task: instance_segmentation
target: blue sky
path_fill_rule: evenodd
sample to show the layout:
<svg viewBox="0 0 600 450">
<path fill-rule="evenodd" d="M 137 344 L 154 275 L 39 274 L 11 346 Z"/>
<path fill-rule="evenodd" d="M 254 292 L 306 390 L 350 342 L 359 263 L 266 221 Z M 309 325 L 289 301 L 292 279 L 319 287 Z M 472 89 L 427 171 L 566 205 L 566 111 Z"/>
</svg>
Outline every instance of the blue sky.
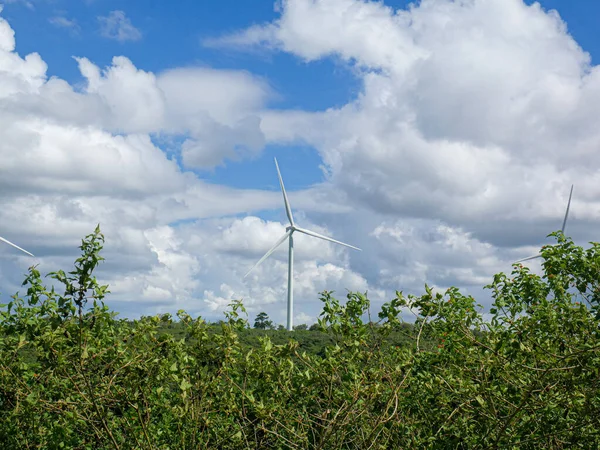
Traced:
<svg viewBox="0 0 600 450">
<path fill-rule="evenodd" d="M 281 323 L 286 282 L 285 252 L 277 253 L 255 280 L 242 281 L 240 275 L 271 246 L 286 224 L 272 158 L 277 157 L 297 216 L 308 226 L 364 248 L 361 254 L 300 241 L 297 267 L 299 320 L 314 321 L 318 311 L 317 292 L 321 289 L 365 289 L 380 303 L 398 289 L 418 293 L 425 281 L 441 289 L 454 284 L 476 294 L 495 272 L 510 270 L 510 262 L 539 248 L 548 232 L 560 226 L 570 183 L 576 183 L 569 229 L 581 243 L 594 238 L 600 203 L 597 118 L 600 92 L 598 73 L 600 2 L 544 0 L 540 12 L 530 0 L 430 0 L 405 13 L 406 1 L 327 0 L 235 1 L 10 0 L 0 14 L 16 35 L 16 56 L 0 31 L 0 155 L 8 162 L 1 174 L 5 188 L 0 218 L 6 237 L 34 250 L 42 267 L 52 270 L 69 259 L 79 239 L 99 221 L 106 225 L 108 258 L 102 275 L 115 286 L 114 305 L 128 315 L 185 308 L 202 315 L 216 316 L 230 299 L 244 297 L 253 312 L 263 309 Z M 5 250 L 0 265 L 2 291 L 13 291 L 28 262 Z M 37 61 L 20 59 L 36 51 L 48 67 L 44 75 Z M 58 77 L 67 83 L 54 85 L 48 78 Z"/>
<path fill-rule="evenodd" d="M 286 54 L 255 56 L 206 48 L 201 45 L 202 38 L 215 36 L 253 24 L 266 22 L 275 18 L 274 5 L 271 1 L 243 2 L 228 0 L 216 2 L 201 2 L 184 0 L 173 3 L 164 1 L 128 2 L 109 0 L 88 2 L 76 1 L 35 2 L 33 11 L 19 3 L 10 6 L 5 13 L 19 35 L 18 50 L 23 53 L 40 52 L 49 63 L 49 73 L 75 83 L 82 77 L 71 59 L 71 55 L 86 55 L 100 66 L 108 66 L 113 56 L 123 54 L 133 60 L 140 69 L 156 72 L 171 68 L 189 65 L 206 65 L 217 68 L 247 70 L 257 75 L 267 77 L 280 96 L 275 106 L 285 108 L 293 107 L 317 110 L 345 103 L 349 96 L 356 95 L 359 85 L 345 67 L 328 60 L 307 65 Z M 113 10 L 123 10 L 131 21 L 143 34 L 141 41 L 129 42 L 109 41 L 98 34 L 98 16 L 104 16 Z M 71 36 L 67 30 L 59 30 L 48 21 L 56 15 L 76 20 L 81 29 L 77 36 Z"/>
<path fill-rule="evenodd" d="M 79 0 L 32 1 L 29 8 L 25 1 L 7 5 L 5 15 L 17 33 L 17 50 L 22 54 L 39 52 L 48 64 L 48 75 L 60 77 L 75 84 L 83 81 L 72 56 L 85 56 L 101 67 L 107 66 L 115 55 L 126 55 L 142 70 L 157 72 L 176 67 L 195 65 L 224 69 L 247 70 L 268 80 L 278 96 L 272 102 L 272 107 L 315 111 L 341 106 L 357 96 L 360 91 L 360 81 L 353 74 L 351 69 L 335 58 L 307 63 L 287 54 L 249 53 L 207 48 L 200 44 L 203 38 L 216 36 L 255 24 L 259 24 L 273 20 L 277 15 L 272 1 L 242 2 L 235 0 L 221 0 L 217 2 L 200 2 L 192 0 L 182 0 L 175 2 L 157 1 Z M 290 156 L 291 152 L 271 145 L 259 160 L 230 165 L 227 169 L 219 168 L 200 175 L 205 179 L 238 187 L 266 188 L 270 183 L 264 181 L 272 172 L 272 156 L 278 156 L 284 165 L 290 164 L 299 169 L 286 175 L 290 189 L 305 187 L 319 181 L 322 177 L 318 167 L 319 157 L 307 147 L 300 148 L 302 157 Z M 597 37 L 600 3 L 593 0 L 564 1 L 546 0 L 539 2 L 545 9 L 556 9 L 568 25 L 569 31 L 592 57 L 600 50 L 600 42 Z M 120 42 L 102 37 L 99 32 L 98 17 L 115 10 L 122 10 L 143 36 L 141 40 Z M 50 23 L 53 17 L 62 17 L 76 21 L 79 27 L 75 33 Z M 386 1 L 387 6 L 404 9 L 411 1 Z"/>
<path fill-rule="evenodd" d="M 237 0 L 221 0 L 217 2 L 206 2 L 190 0 L 166 1 L 73 0 L 39 1 L 34 0 L 29 3 L 33 8 L 21 1 L 8 5 L 5 15 L 17 33 L 17 50 L 22 54 L 38 52 L 48 64 L 48 75 L 62 78 L 75 85 L 84 81 L 72 56 L 85 56 L 101 67 L 108 66 L 115 55 L 124 55 L 131 59 L 138 68 L 148 71 L 159 72 L 175 67 L 200 65 L 221 69 L 246 70 L 267 80 L 276 94 L 270 104 L 273 108 L 315 111 L 341 106 L 355 98 L 360 93 L 361 81 L 353 74 L 352 69 L 335 57 L 307 63 L 286 53 L 248 52 L 208 48 L 200 44 L 203 38 L 214 37 L 246 27 L 271 21 L 277 17 L 274 1 L 266 0 L 255 2 L 241 2 Z M 239 163 L 234 162 L 198 173 L 203 179 L 241 188 L 277 189 L 273 172 L 272 157 L 278 157 L 283 167 L 295 167 L 286 172 L 286 182 L 290 190 L 307 187 L 322 180 L 319 155 L 308 146 L 297 147 L 269 145 L 259 158 Z M 593 0 L 582 0 L 567 2 L 556 0 L 545 0 L 538 3 L 547 9 L 556 9 L 568 25 L 569 31 L 584 49 L 594 56 L 600 49 L 600 41 L 597 37 L 600 3 Z M 115 10 L 122 10 L 143 36 L 141 40 L 121 42 L 104 38 L 99 32 L 98 16 L 105 16 Z M 76 32 L 53 25 L 50 20 L 56 16 L 76 21 L 78 27 Z M 391 8 L 405 8 L 411 1 L 402 0 L 384 2 Z"/>
<path fill-rule="evenodd" d="M 334 59 L 319 61 L 307 64 L 287 54 L 259 55 L 205 48 L 201 43 L 203 38 L 215 36 L 253 24 L 266 22 L 275 18 L 274 4 L 270 1 L 242 2 L 231 0 L 204 2 L 185 0 L 174 2 L 159 1 L 129 2 L 109 0 L 73 1 L 32 1 L 33 10 L 20 2 L 8 5 L 5 15 L 17 33 L 17 49 L 22 55 L 38 51 L 48 64 L 48 74 L 62 78 L 74 84 L 83 82 L 82 77 L 72 56 L 85 56 L 101 67 L 108 66 L 115 55 L 126 55 L 141 69 L 156 72 L 183 66 L 205 66 L 221 69 L 246 70 L 267 80 L 275 92 L 271 105 L 276 108 L 311 110 L 315 111 L 342 105 L 359 93 L 360 83 L 348 68 Z M 286 181 L 290 190 L 305 187 L 322 180 L 318 155 L 307 146 L 283 149 L 271 144 L 260 158 L 240 164 L 233 162 L 227 168 L 219 167 L 198 173 L 206 180 L 242 188 L 278 189 L 273 171 L 273 157 L 279 157 L 283 166 L 293 166 L 295 170 L 286 172 Z M 143 35 L 142 40 L 120 42 L 102 37 L 99 32 L 98 16 L 105 16 L 112 10 L 122 10 Z M 68 29 L 58 27 L 49 21 L 54 17 L 62 17 L 76 21 L 79 27 L 75 34 Z"/>
<path fill-rule="evenodd" d="M 205 48 L 200 43 L 202 39 L 273 20 L 277 15 L 272 1 L 244 2 L 233 0 L 221 0 L 217 2 L 199 2 L 191 0 L 180 0 L 176 2 L 157 1 L 81 0 L 32 0 L 33 9 L 28 8 L 25 1 L 8 2 L 4 14 L 18 35 L 17 50 L 22 53 L 40 52 L 49 65 L 48 74 L 61 77 L 71 82 L 77 82 L 82 77 L 71 59 L 72 55 L 85 55 L 101 66 L 108 66 L 113 56 L 123 54 L 134 60 L 139 68 L 155 72 L 184 65 L 206 65 L 219 68 L 243 69 L 268 78 L 282 97 L 277 107 L 295 107 L 317 110 L 340 105 L 355 95 L 361 86 L 346 68 L 330 59 L 306 64 L 289 55 L 279 54 L 260 57 Z M 600 13 L 600 4 L 594 0 L 581 0 L 569 2 L 558 0 L 544 0 L 539 2 L 545 9 L 556 9 L 568 25 L 569 31 L 583 48 L 594 56 L 600 47 L 596 32 Z M 119 42 L 103 39 L 98 32 L 98 16 L 104 16 L 115 10 L 122 10 L 143 34 L 143 40 L 134 42 Z M 48 21 L 53 17 L 63 17 L 76 20 L 81 29 L 75 37 L 66 30 L 61 30 Z M 391 7 L 402 8 L 411 2 L 403 0 L 384 2 Z M 527 0 L 528 5 L 535 2 Z"/>
</svg>

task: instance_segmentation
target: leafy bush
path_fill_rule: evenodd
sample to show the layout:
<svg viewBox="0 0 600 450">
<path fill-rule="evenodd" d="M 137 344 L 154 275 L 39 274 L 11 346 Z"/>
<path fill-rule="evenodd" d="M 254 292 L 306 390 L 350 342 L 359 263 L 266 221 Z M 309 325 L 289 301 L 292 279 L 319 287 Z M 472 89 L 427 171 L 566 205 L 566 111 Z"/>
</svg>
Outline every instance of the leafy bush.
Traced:
<svg viewBox="0 0 600 450">
<path fill-rule="evenodd" d="M 475 300 L 453 288 L 438 294 L 427 287 L 424 296 L 405 296 L 400 292 L 380 310 L 377 323 L 372 320 L 367 294 L 349 293 L 343 304 L 329 292 L 322 293 L 323 309 L 317 331 L 286 332 L 250 330 L 242 303 L 235 302 L 218 328 L 180 310 L 177 322 L 169 314 L 132 321 L 120 320 L 102 302 L 109 289 L 100 285 L 92 273 L 100 262 L 103 237 L 97 228 L 81 245 L 82 255 L 71 272 L 58 271 L 48 275 L 64 287 L 64 293 L 45 287 L 38 269 L 32 267 L 24 283 L 28 290 L 24 298 L 16 295 L 0 311 L 0 448 L 94 449 L 283 448 L 598 448 L 600 444 L 599 243 L 585 251 L 558 233 L 556 245 L 543 248 L 544 272 L 541 277 L 516 264 L 510 277 L 498 273 L 489 287 L 495 299 L 490 320 L 484 321 Z M 309 336 L 317 337 L 318 351 L 305 351 L 297 342 Z M 417 316 L 414 325 L 403 323 L 401 313 L 410 310 Z"/>
</svg>

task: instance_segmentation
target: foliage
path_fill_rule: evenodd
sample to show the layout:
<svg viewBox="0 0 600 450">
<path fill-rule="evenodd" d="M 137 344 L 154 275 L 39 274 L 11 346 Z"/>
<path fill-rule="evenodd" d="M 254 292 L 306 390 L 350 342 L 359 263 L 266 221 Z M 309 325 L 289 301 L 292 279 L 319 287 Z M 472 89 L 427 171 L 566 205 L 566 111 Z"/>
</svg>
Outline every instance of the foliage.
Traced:
<svg viewBox="0 0 600 450">
<path fill-rule="evenodd" d="M 102 236 L 98 228 L 81 245 L 82 254 L 69 274 L 60 271 L 49 274 L 65 291 L 45 287 L 38 269 L 32 266 L 24 283 L 28 291 L 0 307 L 0 448 L 94 449 L 281 448 L 369 449 L 376 448 L 600 448 L 600 322 L 600 244 L 585 251 L 557 232 L 557 244 L 543 248 L 543 275 L 539 276 L 516 264 L 510 277 L 499 273 L 488 287 L 495 301 L 488 320 L 484 320 L 475 300 L 452 287 L 442 294 L 426 287 L 424 296 L 406 296 L 399 292 L 373 319 L 367 294 L 350 292 L 342 303 L 329 292 L 322 293 L 323 310 L 317 327 L 300 331 L 250 330 L 243 304 L 234 301 L 221 324 L 210 324 L 179 311 L 176 320 L 168 314 L 131 321 L 120 320 L 102 303 L 108 290 L 94 279 L 93 271 L 101 261 Z M 318 341 L 318 350 L 309 352 L 298 343 L 313 336 Z M 412 326 L 403 322 L 402 316 L 412 312 L 416 318 Z"/>
<path fill-rule="evenodd" d="M 265 312 L 260 312 L 256 317 L 254 325 L 254 328 L 259 329 L 265 330 L 266 329 L 271 329 L 275 328 L 273 323 Z"/>
</svg>

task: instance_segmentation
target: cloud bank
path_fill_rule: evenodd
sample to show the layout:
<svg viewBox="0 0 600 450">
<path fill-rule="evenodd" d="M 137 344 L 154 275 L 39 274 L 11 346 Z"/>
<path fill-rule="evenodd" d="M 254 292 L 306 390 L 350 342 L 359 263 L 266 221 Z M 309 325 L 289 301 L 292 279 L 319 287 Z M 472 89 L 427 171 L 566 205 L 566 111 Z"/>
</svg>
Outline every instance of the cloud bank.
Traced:
<svg viewBox="0 0 600 450">
<path fill-rule="evenodd" d="M 73 259 L 79 240 L 99 222 L 107 235 L 106 262 L 100 274 L 112 287 L 114 304 L 127 315 L 184 309 L 215 318 L 230 300 L 242 297 L 253 313 L 263 309 L 282 324 L 285 316 L 286 250 L 277 253 L 244 282 L 241 277 L 284 231 L 284 223 L 260 218 L 260 212 L 282 207 L 279 192 L 239 189 L 206 183 L 196 171 L 260 156 L 265 146 L 304 143 L 316 149 L 324 164 L 323 183 L 289 195 L 305 226 L 366 249 L 361 255 L 308 238 L 297 240 L 296 310 L 306 321 L 318 315 L 318 290 L 368 290 L 378 303 L 390 297 L 395 290 L 418 291 L 426 281 L 440 288 L 456 285 L 475 292 L 496 272 L 510 270 L 510 262 L 536 251 L 547 233 L 560 228 L 571 183 L 576 183 L 568 230 L 580 243 L 597 238 L 600 192 L 600 131 L 595 122 L 600 110 L 600 74 L 589 55 L 573 40 L 558 13 L 518 0 L 427 0 L 398 11 L 380 2 L 357 0 L 284 0 L 274 21 L 204 41 L 207 46 L 286 52 L 307 63 L 332 57 L 361 80 L 362 90 L 344 106 L 317 112 L 273 109 L 269 103 L 274 94 L 268 81 L 248 72 L 186 67 L 155 73 L 140 70 L 127 58 L 119 55 L 104 69 L 83 54 L 75 59 L 85 83 L 81 89 L 46 75 L 47 65 L 39 54 L 17 55 L 13 28 L 0 18 L 0 133 L 1 235 L 34 252 L 48 271 Z M 3 247 L 1 280 L 5 292 L 15 291 L 22 272 L 31 262 Z"/>
</svg>

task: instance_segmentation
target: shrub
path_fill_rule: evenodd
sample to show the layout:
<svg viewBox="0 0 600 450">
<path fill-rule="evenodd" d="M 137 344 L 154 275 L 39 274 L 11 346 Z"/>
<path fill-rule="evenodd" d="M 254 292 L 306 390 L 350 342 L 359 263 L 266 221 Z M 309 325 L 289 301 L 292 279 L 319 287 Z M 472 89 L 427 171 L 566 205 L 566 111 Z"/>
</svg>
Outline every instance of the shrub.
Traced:
<svg viewBox="0 0 600 450">
<path fill-rule="evenodd" d="M 169 314 L 132 321 L 120 320 L 102 302 L 109 289 L 99 284 L 92 273 L 100 262 L 103 238 L 98 228 L 81 243 L 82 254 L 71 273 L 60 271 L 49 274 L 65 291 L 46 288 L 38 271 L 32 266 L 24 283 L 28 290 L 24 298 L 16 294 L 0 311 L 0 448 L 32 448 L 114 449 L 256 448 L 599 448 L 600 432 L 599 244 L 585 251 L 557 232 L 557 244 L 543 249 L 543 275 L 539 276 L 516 264 L 510 277 L 498 273 L 489 287 L 495 301 L 486 321 L 474 299 L 453 288 L 439 294 L 426 287 L 424 296 L 405 296 L 400 292 L 380 309 L 377 322 L 372 321 L 367 294 L 350 292 L 343 304 L 329 292 L 322 293 L 323 308 L 317 329 L 289 333 L 253 330 L 254 341 L 243 343 L 250 334 L 243 304 L 234 301 L 221 324 L 211 325 L 180 310 L 174 320 Z M 318 353 L 303 351 L 295 337 L 326 336 Z M 410 310 L 417 316 L 415 324 L 404 324 L 402 315 Z M 277 336 L 290 336 L 280 344 L 273 343 Z"/>
</svg>

